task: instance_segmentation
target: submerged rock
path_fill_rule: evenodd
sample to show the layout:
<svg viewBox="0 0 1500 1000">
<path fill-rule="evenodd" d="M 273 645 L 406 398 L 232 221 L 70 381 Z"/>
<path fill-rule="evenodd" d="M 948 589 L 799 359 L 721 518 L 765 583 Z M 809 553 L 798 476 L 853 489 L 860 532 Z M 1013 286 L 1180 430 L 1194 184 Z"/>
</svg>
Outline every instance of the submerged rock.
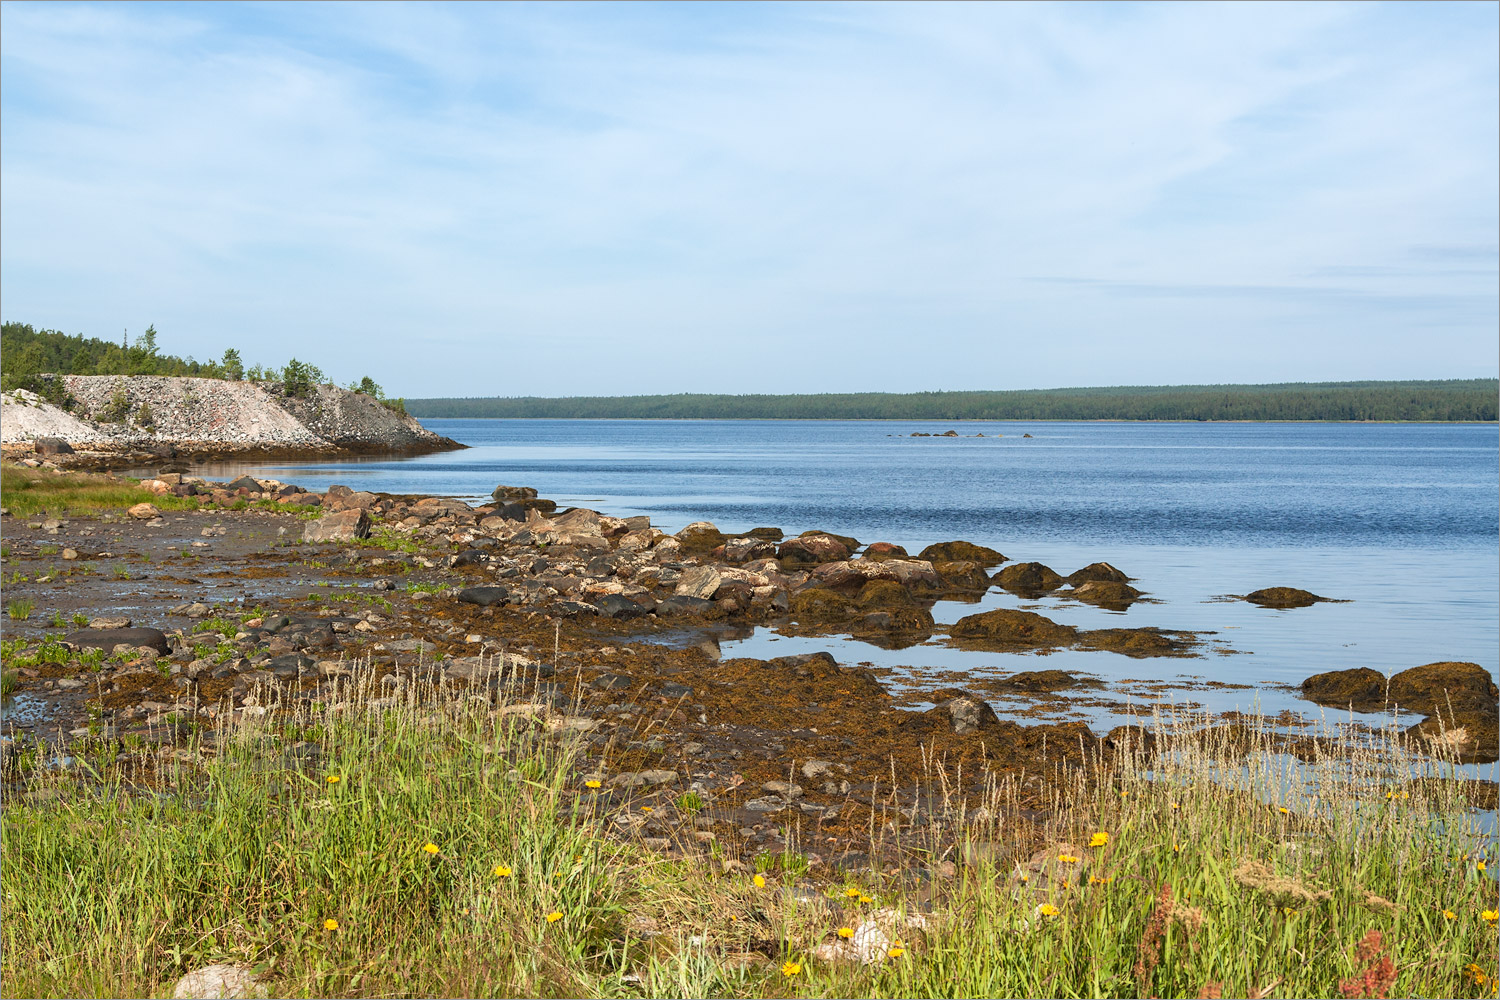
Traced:
<svg viewBox="0 0 1500 1000">
<path fill-rule="evenodd" d="M 75 647 L 99 649 L 107 653 L 118 646 L 139 647 L 149 647 L 164 655 L 170 652 L 167 635 L 159 629 L 140 627 L 122 627 L 118 628 L 90 628 L 78 630 L 65 635 L 63 641 Z"/>
<path fill-rule="evenodd" d="M 1185 633 L 1173 633 L 1154 628 L 1138 628 L 1134 629 L 1109 629 L 1093 630 L 1081 633 L 1079 637 L 1079 646 L 1083 648 L 1115 652 L 1136 658 L 1158 656 L 1194 656 L 1197 643 L 1191 638 L 1184 638 Z"/>
<path fill-rule="evenodd" d="M 1080 677 L 1062 670 L 1042 670 L 1040 671 L 1022 671 L 996 681 L 989 686 L 992 690 L 1000 691 L 1042 692 L 1075 687 L 1101 687 L 1101 682 L 1095 679 Z"/>
<path fill-rule="evenodd" d="M 1381 672 L 1365 667 L 1326 672 L 1311 676 L 1302 682 L 1301 689 L 1303 696 L 1319 705 L 1365 712 L 1381 711 L 1385 706 L 1387 678 Z"/>
<path fill-rule="evenodd" d="M 1434 753 L 1466 763 L 1487 763 L 1495 761 L 1500 750 L 1500 728 L 1497 724 L 1497 712 L 1500 708 L 1500 690 L 1487 670 L 1472 662 L 1442 661 L 1411 668 L 1387 678 L 1376 670 L 1365 668 L 1326 672 L 1308 677 L 1301 685 L 1303 695 L 1317 704 L 1363 712 L 1382 712 L 1396 707 L 1429 716 L 1406 731 L 1429 743 Z"/>
</svg>

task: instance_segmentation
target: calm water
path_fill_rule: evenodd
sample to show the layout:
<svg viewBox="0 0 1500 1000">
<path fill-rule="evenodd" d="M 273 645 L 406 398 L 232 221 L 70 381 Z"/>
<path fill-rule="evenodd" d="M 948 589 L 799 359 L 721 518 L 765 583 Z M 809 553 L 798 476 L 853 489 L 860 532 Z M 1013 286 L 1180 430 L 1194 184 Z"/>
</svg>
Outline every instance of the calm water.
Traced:
<svg viewBox="0 0 1500 1000">
<path fill-rule="evenodd" d="M 1119 701 L 1144 699 L 1140 681 L 1200 678 L 1255 686 L 1255 691 L 1185 691 L 1172 696 L 1213 708 L 1318 711 L 1284 688 L 1323 670 L 1365 665 L 1387 672 L 1441 659 L 1476 661 L 1495 674 L 1500 666 L 1500 433 L 1494 425 L 1189 424 L 668 421 L 428 420 L 427 427 L 473 446 L 465 451 L 405 460 L 256 467 L 257 472 L 317 489 L 336 482 L 374 491 L 438 493 L 485 501 L 496 484 L 532 486 L 563 505 L 587 506 L 618 515 L 646 514 L 668 532 L 699 519 L 731 532 L 769 524 L 793 534 L 812 527 L 904 545 L 914 553 L 928 543 L 961 538 L 996 547 L 1012 560 L 1041 560 L 1064 574 L 1094 560 L 1108 560 L 1138 579 L 1135 585 L 1159 601 L 1118 614 L 1050 599 L 1027 603 L 994 591 L 978 606 L 944 602 L 933 610 L 940 623 L 992 607 L 1022 606 L 1082 627 L 1141 625 L 1212 631 L 1218 647 L 1236 653 L 1189 660 L 1133 660 L 1111 653 L 967 654 L 928 645 L 894 652 L 844 640 L 795 640 L 763 631 L 726 647 L 725 654 L 768 655 L 827 648 L 843 662 L 866 661 L 893 668 L 916 688 L 941 680 L 941 670 L 1000 671 L 1053 667 L 1097 674 Z M 1352 602 L 1277 612 L 1215 598 L 1277 584 Z M 1076 714 L 1102 726 L 1117 721 L 1121 710 L 1080 706 Z M 911 431 L 941 432 L 952 426 L 963 438 L 911 438 Z"/>
</svg>

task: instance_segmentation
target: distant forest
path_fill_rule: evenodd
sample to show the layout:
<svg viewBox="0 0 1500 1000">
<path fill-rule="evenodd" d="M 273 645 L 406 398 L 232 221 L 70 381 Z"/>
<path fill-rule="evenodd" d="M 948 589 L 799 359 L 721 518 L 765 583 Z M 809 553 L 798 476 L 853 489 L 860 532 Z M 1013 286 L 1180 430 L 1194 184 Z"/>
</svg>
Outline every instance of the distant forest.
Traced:
<svg viewBox="0 0 1500 1000">
<path fill-rule="evenodd" d="M 1053 420 L 1264 421 L 1496 421 L 1500 379 L 1430 381 L 1386 381 L 1247 385 L 1151 386 L 1048 389 L 1044 390 L 784 395 L 731 395 L 689 394 L 611 397 L 428 398 L 406 400 L 407 410 L 417 417 L 453 418 L 766 419 Z"/>
</svg>

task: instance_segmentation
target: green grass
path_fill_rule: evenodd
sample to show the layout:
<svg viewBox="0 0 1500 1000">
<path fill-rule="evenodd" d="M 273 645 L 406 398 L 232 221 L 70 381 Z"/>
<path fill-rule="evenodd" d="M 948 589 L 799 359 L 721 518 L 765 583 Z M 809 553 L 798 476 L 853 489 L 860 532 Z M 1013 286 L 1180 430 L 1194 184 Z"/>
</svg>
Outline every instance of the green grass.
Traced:
<svg viewBox="0 0 1500 1000">
<path fill-rule="evenodd" d="M 843 928 L 891 926 L 918 908 L 908 882 L 873 874 L 820 884 L 829 910 L 781 891 L 794 882 L 812 885 L 806 846 L 763 855 L 751 871 L 726 872 L 707 855 L 671 860 L 601 833 L 617 826 L 574 800 L 585 775 L 568 742 L 455 703 L 442 710 L 381 708 L 335 713 L 307 708 L 226 726 L 204 764 L 155 755 L 143 780 L 156 794 L 136 795 L 102 755 L 87 769 L 38 769 L 46 753 L 20 748 L 6 791 L 0 967 L 7 995 L 163 995 L 185 970 L 225 960 L 260 968 L 275 996 L 1203 996 L 1330 996 L 1380 958 L 1358 947 L 1372 930 L 1396 969 L 1391 996 L 1491 996 L 1469 968 L 1494 976 L 1496 883 L 1477 866 L 1481 843 L 1453 783 L 1395 781 L 1405 748 L 1331 754 L 1308 765 L 1309 782 L 1289 782 L 1268 742 L 1239 747 L 1185 730 L 1165 754 L 1126 753 L 1096 762 L 1095 781 L 1060 776 L 1042 823 L 1017 817 L 1019 783 L 993 783 L 983 802 L 952 799 L 944 827 L 991 852 L 941 856 L 930 826 L 896 833 L 913 869 L 961 862 L 931 886 L 926 930 L 908 926 L 867 967 L 821 954 Z M 935 775 L 916 775 L 937 798 L 945 787 Z M 297 741 L 314 741 L 316 756 L 289 754 Z"/>
<path fill-rule="evenodd" d="M 196 510 L 200 504 L 195 499 L 156 494 L 140 488 L 135 481 L 100 475 L 77 473 L 60 474 L 6 464 L 0 467 L 0 496 L 15 517 L 51 516 L 56 517 L 122 509 L 144 502 L 152 503 L 162 510 Z"/>
<path fill-rule="evenodd" d="M 18 598 L 9 602 L 7 606 L 7 613 L 12 620 L 21 621 L 28 620 L 36 602 L 28 598 Z"/>
</svg>

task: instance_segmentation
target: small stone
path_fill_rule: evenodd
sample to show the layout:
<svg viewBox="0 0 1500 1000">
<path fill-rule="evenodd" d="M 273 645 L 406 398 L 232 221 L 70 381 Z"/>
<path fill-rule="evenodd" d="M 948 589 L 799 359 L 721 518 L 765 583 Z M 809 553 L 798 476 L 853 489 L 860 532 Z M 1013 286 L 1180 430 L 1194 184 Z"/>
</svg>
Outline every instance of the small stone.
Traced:
<svg viewBox="0 0 1500 1000">
<path fill-rule="evenodd" d="M 790 799 L 800 798 L 804 793 L 804 789 L 799 785 L 784 781 L 775 780 L 763 783 L 762 790 L 770 795 L 780 795 L 785 798 Z"/>
<path fill-rule="evenodd" d="M 160 510 L 156 506 L 150 503 L 140 503 L 129 508 L 127 514 L 132 518 L 145 521 L 150 521 L 160 516 Z"/>
<path fill-rule="evenodd" d="M 61 559 L 68 561 L 76 560 L 79 556 L 79 554 L 74 548 L 64 548 L 61 554 Z"/>
<path fill-rule="evenodd" d="M 175 1000 L 244 1000 L 268 996 L 266 989 L 257 982 L 254 972 L 247 967 L 228 964 L 215 964 L 188 973 L 177 982 L 172 995 Z"/>
</svg>

